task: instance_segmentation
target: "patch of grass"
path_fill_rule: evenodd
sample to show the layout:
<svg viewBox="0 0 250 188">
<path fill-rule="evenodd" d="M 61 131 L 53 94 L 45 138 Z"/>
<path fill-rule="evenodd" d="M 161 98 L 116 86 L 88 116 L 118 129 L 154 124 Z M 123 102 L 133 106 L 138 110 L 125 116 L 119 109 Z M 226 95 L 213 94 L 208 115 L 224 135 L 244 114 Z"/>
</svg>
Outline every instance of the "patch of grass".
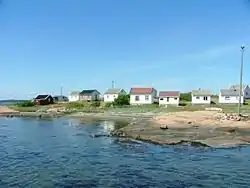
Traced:
<svg viewBox="0 0 250 188">
<path fill-rule="evenodd" d="M 71 103 L 66 103 L 65 106 L 67 109 L 77 109 L 89 107 L 91 105 L 86 104 L 88 103 L 78 102 L 69 102 Z"/>
<path fill-rule="evenodd" d="M 165 113 L 170 112 L 187 111 L 192 111 L 203 110 L 206 108 L 203 106 L 194 106 L 190 105 L 182 106 L 174 106 L 168 105 L 167 107 L 156 105 L 158 104 L 152 104 L 150 105 L 146 105 L 130 106 L 126 106 L 114 108 L 109 108 L 108 111 L 115 113 L 127 114 L 138 113 Z"/>
<path fill-rule="evenodd" d="M 31 101 L 25 101 L 21 103 L 17 103 L 16 106 L 21 107 L 31 107 L 35 106 L 35 103 Z"/>
<path fill-rule="evenodd" d="M 14 105 L 10 105 L 12 106 L 8 106 L 12 109 L 20 112 L 35 112 L 40 109 L 42 108 L 39 106 L 32 106 L 26 107 Z"/>
<path fill-rule="evenodd" d="M 238 104 L 226 104 L 222 105 L 215 105 L 214 107 L 222 108 L 223 112 L 228 113 L 238 113 Z M 250 114 L 250 105 L 242 105 L 240 108 L 241 113 L 248 114 Z"/>
</svg>

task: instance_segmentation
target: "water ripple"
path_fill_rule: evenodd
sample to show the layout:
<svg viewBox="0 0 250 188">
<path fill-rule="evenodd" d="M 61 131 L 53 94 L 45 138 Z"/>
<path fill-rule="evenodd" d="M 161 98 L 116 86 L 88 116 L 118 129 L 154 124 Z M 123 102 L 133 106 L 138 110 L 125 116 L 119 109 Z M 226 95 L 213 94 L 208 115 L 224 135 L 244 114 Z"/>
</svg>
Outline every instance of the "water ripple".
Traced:
<svg viewBox="0 0 250 188">
<path fill-rule="evenodd" d="M 90 124 L 68 120 L 64 119 L 50 120 L 22 119 L 15 118 L 10 120 L 4 118 L 0 120 L 0 132 L 0 187 L 101 187 L 114 187 L 135 188 L 140 187 L 144 188 L 151 187 L 185 188 L 189 187 L 196 188 L 224 187 L 247 188 L 250 181 L 250 173 L 249 169 L 250 163 L 250 147 L 242 147 L 230 149 L 216 149 L 200 147 L 194 147 L 193 145 L 171 146 L 157 146 L 146 143 L 131 140 L 108 137 L 99 137 L 93 138 L 88 135 L 102 134 L 106 135 L 108 130 L 107 127 L 116 127 L 113 121 L 110 126 L 108 121 L 95 123 L 96 127 Z M 76 123 L 78 125 L 71 126 Z"/>
</svg>

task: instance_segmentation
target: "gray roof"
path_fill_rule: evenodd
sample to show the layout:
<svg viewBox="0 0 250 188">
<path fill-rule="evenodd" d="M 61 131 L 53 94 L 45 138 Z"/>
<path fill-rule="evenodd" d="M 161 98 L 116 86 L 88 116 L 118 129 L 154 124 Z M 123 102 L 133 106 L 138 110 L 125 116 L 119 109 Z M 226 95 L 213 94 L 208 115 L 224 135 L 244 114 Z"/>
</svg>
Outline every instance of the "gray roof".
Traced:
<svg viewBox="0 0 250 188">
<path fill-rule="evenodd" d="M 111 88 L 107 90 L 104 94 L 119 94 L 121 90 L 120 88 Z"/>
<path fill-rule="evenodd" d="M 231 89 L 222 89 L 220 90 L 221 96 L 239 96 L 239 90 Z"/>
<path fill-rule="evenodd" d="M 94 92 L 96 92 L 100 94 L 100 92 L 95 89 L 91 89 L 87 90 L 83 90 L 78 94 L 83 95 L 90 95 Z"/>
<path fill-rule="evenodd" d="M 198 89 L 200 90 L 194 90 L 192 91 L 192 95 L 197 96 L 212 96 L 212 92 L 208 90 Z"/>
<path fill-rule="evenodd" d="M 235 84 L 237 85 L 232 85 L 228 88 L 230 89 L 234 89 L 239 90 L 240 88 L 240 84 Z M 242 89 L 245 89 L 247 85 L 245 84 L 243 84 L 242 87 Z"/>
</svg>

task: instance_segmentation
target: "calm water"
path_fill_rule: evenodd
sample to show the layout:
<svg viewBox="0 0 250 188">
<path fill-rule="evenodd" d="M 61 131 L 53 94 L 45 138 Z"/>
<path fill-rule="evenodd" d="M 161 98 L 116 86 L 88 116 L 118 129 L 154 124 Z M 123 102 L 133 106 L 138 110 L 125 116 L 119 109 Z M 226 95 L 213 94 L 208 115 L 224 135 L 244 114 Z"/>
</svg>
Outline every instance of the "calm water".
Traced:
<svg viewBox="0 0 250 188">
<path fill-rule="evenodd" d="M 139 142 L 126 142 L 118 139 L 107 137 L 98 137 L 94 138 L 90 135 L 97 134 L 105 134 L 108 127 L 113 128 L 115 123 L 109 122 L 102 122 L 89 124 L 85 124 L 76 120 L 64 120 L 66 119 L 52 120 L 20 119 L 6 119 L 2 118 L 0 121 L 0 187 L 6 188 L 9 187 L 98 187 L 102 188 L 109 187 L 122 187 L 126 188 L 147 187 L 160 187 L 179 188 L 190 187 L 194 188 L 211 187 L 233 187 L 238 188 L 245 187 L 249 187 L 250 177 L 250 148 L 246 148 L 216 150 L 196 148 L 189 146 L 161 147 Z"/>
</svg>

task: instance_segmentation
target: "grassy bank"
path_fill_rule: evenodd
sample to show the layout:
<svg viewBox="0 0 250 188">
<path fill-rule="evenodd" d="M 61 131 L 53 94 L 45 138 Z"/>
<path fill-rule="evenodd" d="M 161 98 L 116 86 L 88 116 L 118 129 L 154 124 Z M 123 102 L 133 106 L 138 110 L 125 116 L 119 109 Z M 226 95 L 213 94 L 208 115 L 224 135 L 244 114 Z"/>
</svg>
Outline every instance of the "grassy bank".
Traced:
<svg viewBox="0 0 250 188">
<path fill-rule="evenodd" d="M 101 102 L 76 102 L 72 103 L 64 103 L 49 105 L 36 105 L 32 106 L 12 105 L 9 106 L 10 108 L 20 112 L 45 112 L 50 109 L 66 109 L 64 113 L 75 113 L 79 112 L 90 113 L 102 113 L 106 112 L 118 114 L 144 113 L 149 113 L 154 114 L 171 112 L 186 111 L 194 111 L 205 110 L 205 108 L 211 107 L 222 108 L 225 113 L 237 113 L 238 109 L 238 105 L 234 104 L 235 105 L 215 105 L 217 104 L 211 105 L 191 105 L 190 103 L 186 103 L 186 104 L 187 105 L 175 107 L 177 106 L 159 107 L 160 106 L 155 104 L 149 105 L 132 106 L 108 107 L 105 103 Z M 242 113 L 246 114 L 250 114 L 250 103 L 248 100 L 247 102 L 249 105 L 242 105 L 241 110 Z"/>
</svg>

